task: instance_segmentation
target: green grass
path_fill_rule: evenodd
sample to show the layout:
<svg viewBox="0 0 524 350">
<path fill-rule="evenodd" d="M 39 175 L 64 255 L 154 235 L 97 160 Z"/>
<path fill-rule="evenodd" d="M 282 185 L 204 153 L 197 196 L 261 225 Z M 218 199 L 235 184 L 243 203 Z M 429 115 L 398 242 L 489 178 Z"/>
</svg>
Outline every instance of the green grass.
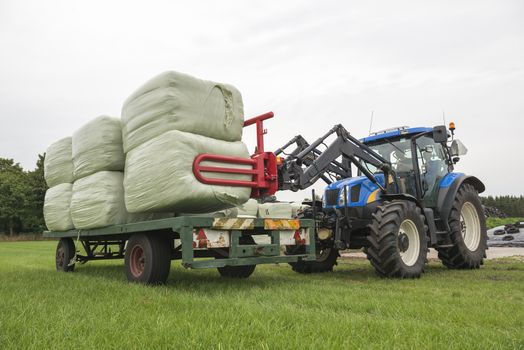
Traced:
<svg viewBox="0 0 524 350">
<path fill-rule="evenodd" d="M 486 224 L 488 229 L 494 228 L 495 227 L 504 225 L 508 224 L 512 224 L 519 221 L 524 221 L 524 218 L 518 218 L 514 217 L 506 218 L 497 218 L 490 217 L 486 218 Z"/>
<path fill-rule="evenodd" d="M 259 266 L 251 278 L 242 281 L 221 279 L 215 270 L 183 270 L 175 260 L 167 286 L 151 287 L 126 283 L 122 261 L 94 262 L 78 266 L 76 273 L 58 273 L 54 271 L 54 242 L 6 242 L 0 244 L 0 349 L 157 349 L 161 348 L 272 349 L 296 348 L 309 349 L 363 348 L 464 349 L 524 348 L 524 259 L 510 258 L 488 261 L 479 271 L 449 271 L 436 262 L 431 262 L 425 275 L 420 280 L 390 280 L 377 278 L 366 260 L 343 260 L 332 274 L 298 275 L 286 265 Z"/>
</svg>

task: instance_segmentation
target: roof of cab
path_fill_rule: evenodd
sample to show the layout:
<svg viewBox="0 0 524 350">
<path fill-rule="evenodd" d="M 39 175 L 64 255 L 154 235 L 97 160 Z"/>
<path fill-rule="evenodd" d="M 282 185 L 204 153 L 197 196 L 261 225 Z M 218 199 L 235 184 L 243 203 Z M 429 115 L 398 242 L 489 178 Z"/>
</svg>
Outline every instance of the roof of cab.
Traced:
<svg viewBox="0 0 524 350">
<path fill-rule="evenodd" d="M 361 139 L 360 142 L 367 143 L 380 140 L 386 138 L 392 138 L 398 136 L 405 135 L 416 134 L 424 132 L 429 132 L 433 130 L 433 128 L 423 127 L 413 127 L 415 128 L 410 128 L 398 130 L 389 131 L 369 136 Z"/>
</svg>

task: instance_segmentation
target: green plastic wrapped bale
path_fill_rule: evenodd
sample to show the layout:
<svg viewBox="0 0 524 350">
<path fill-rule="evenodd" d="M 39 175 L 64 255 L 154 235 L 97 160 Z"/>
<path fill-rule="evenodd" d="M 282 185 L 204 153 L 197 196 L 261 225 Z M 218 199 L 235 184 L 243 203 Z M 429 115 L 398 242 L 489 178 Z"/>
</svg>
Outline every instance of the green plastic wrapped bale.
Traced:
<svg viewBox="0 0 524 350">
<path fill-rule="evenodd" d="M 44 177 L 48 186 L 51 187 L 64 183 L 72 183 L 73 181 L 72 143 L 72 137 L 67 137 L 62 139 L 61 139 L 50 145 L 46 151 L 44 162 Z"/>
<path fill-rule="evenodd" d="M 126 153 L 143 143 L 170 130 L 176 130 L 193 133 L 225 141 L 241 141 L 244 116 L 242 98 L 240 93 L 234 86 L 199 79 L 188 75 L 172 71 L 168 71 L 153 78 L 133 93 L 125 102 L 122 109 L 122 127 L 124 152 Z"/>
<path fill-rule="evenodd" d="M 203 184 L 196 179 L 192 170 L 194 158 L 200 153 L 208 153 L 249 158 L 249 154 L 245 145 L 241 142 L 227 142 L 189 133 L 174 130 L 165 133 L 137 147 L 127 154 L 126 160 L 124 185 L 126 209 L 130 212 L 172 211 L 178 213 L 207 213 L 237 206 L 246 202 L 250 198 L 251 189 L 246 187 L 215 186 Z M 205 173 L 206 177 L 229 179 L 251 180 L 251 175 L 246 175 L 215 173 Z M 203 162 L 202 165 L 213 165 L 246 169 L 251 166 Z"/>
<path fill-rule="evenodd" d="M 71 202 L 71 218 L 76 229 L 87 229 L 103 227 L 116 224 L 122 224 L 127 222 L 127 212 L 124 203 L 123 176 L 123 172 L 107 171 L 101 171 L 75 181 L 73 188 L 73 192 Z"/>
<path fill-rule="evenodd" d="M 258 217 L 262 218 L 287 219 L 292 219 L 292 207 L 290 203 L 280 202 L 275 202 L 273 203 L 267 203 L 259 204 L 258 209 Z"/>
<path fill-rule="evenodd" d="M 74 133 L 72 139 L 72 155 L 74 168 L 73 172 L 75 180 L 82 178 L 100 171 L 123 171 L 125 159 L 122 144 L 122 136 L 121 123 L 119 119 L 106 116 L 100 116 L 89 122 Z"/>
<path fill-rule="evenodd" d="M 70 213 L 70 208 L 72 193 L 72 184 L 68 183 L 63 183 L 50 188 L 46 191 L 43 210 L 45 222 L 49 231 L 66 231 L 74 228 Z"/>
</svg>

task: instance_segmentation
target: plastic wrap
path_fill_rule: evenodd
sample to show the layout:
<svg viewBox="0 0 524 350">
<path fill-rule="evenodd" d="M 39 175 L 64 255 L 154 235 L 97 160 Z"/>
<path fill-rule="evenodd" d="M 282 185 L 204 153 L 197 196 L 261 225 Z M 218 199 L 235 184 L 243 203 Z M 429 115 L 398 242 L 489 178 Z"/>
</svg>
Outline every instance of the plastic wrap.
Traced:
<svg viewBox="0 0 524 350">
<path fill-rule="evenodd" d="M 106 116 L 100 116 L 91 121 L 79 129 L 73 134 L 72 141 L 72 155 L 74 168 L 73 172 L 75 180 L 82 178 L 100 171 L 123 171 L 125 159 L 122 144 L 122 138 L 121 123 L 119 119 Z"/>
<path fill-rule="evenodd" d="M 249 199 L 247 202 L 237 207 L 238 211 L 238 217 L 245 218 L 256 218 L 258 210 L 258 202 L 254 199 Z"/>
<path fill-rule="evenodd" d="M 67 137 L 62 139 L 61 139 L 50 145 L 46 151 L 44 162 L 44 177 L 48 186 L 51 187 L 64 183 L 72 183 L 73 181 L 72 143 L 72 137 Z"/>
<path fill-rule="evenodd" d="M 309 205 L 303 204 L 301 203 L 303 202 L 291 202 L 290 204 L 292 208 L 292 216 L 293 218 L 297 218 L 298 214 L 302 212 L 304 210 L 310 207 Z"/>
<path fill-rule="evenodd" d="M 273 203 L 267 203 L 259 204 L 258 209 L 258 217 L 263 218 L 267 218 L 292 219 L 292 207 L 290 203 L 280 202 L 275 202 Z"/>
<path fill-rule="evenodd" d="M 136 90 L 125 102 L 122 109 L 122 124 L 124 152 L 128 152 L 143 143 L 170 130 L 176 130 L 198 134 L 209 137 L 227 141 L 241 141 L 244 115 L 242 98 L 240 93 L 234 86 L 199 79 L 185 74 L 169 71 L 155 77 Z"/>
<path fill-rule="evenodd" d="M 200 153 L 209 153 L 249 158 L 249 154 L 245 145 L 241 142 L 226 142 L 198 135 L 177 131 L 169 131 L 137 147 L 127 154 L 126 160 L 124 186 L 125 190 L 125 202 L 128 211 L 134 213 L 138 212 L 167 211 L 190 213 L 207 213 L 225 209 L 240 205 L 246 202 L 250 198 L 251 189 L 246 187 L 215 186 L 203 184 L 196 179 L 192 170 L 194 158 Z M 205 176 L 230 179 L 251 180 L 251 175 L 221 174 L 209 173 Z M 201 164 L 241 168 L 251 168 L 245 165 L 234 165 L 204 162 Z"/>
<path fill-rule="evenodd" d="M 86 229 L 102 227 L 115 224 L 122 224 L 127 222 L 127 212 L 124 203 L 123 176 L 123 172 L 103 171 L 84 177 L 74 182 L 71 203 L 71 218 L 76 229 Z"/>
<path fill-rule="evenodd" d="M 70 213 L 70 208 L 72 193 L 72 184 L 68 183 L 63 183 L 50 188 L 46 191 L 43 210 L 45 222 L 47 227 L 50 231 L 66 231 L 74 228 Z"/>
</svg>

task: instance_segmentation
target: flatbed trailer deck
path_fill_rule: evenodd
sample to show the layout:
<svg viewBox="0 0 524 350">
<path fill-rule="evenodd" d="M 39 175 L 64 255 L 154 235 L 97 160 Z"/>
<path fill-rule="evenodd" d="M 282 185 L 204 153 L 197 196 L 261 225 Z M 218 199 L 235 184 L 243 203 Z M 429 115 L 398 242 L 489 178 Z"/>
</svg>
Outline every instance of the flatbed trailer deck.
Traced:
<svg viewBox="0 0 524 350">
<path fill-rule="evenodd" d="M 181 260 L 183 267 L 192 269 L 201 268 L 217 268 L 222 277 L 245 278 L 252 274 L 257 264 L 280 263 L 289 263 L 315 260 L 315 224 L 313 220 L 305 219 L 221 218 L 198 216 L 183 216 L 177 217 L 110 226 L 91 230 L 45 231 L 44 237 L 59 239 L 56 254 L 56 268 L 60 271 L 73 271 L 76 263 L 85 263 L 92 260 L 124 259 L 128 281 L 152 284 L 163 283 L 167 280 L 172 260 Z M 300 254 L 289 254 L 289 249 L 282 248 L 298 245 L 304 246 Z M 80 253 L 79 244 L 85 253 Z"/>
</svg>

